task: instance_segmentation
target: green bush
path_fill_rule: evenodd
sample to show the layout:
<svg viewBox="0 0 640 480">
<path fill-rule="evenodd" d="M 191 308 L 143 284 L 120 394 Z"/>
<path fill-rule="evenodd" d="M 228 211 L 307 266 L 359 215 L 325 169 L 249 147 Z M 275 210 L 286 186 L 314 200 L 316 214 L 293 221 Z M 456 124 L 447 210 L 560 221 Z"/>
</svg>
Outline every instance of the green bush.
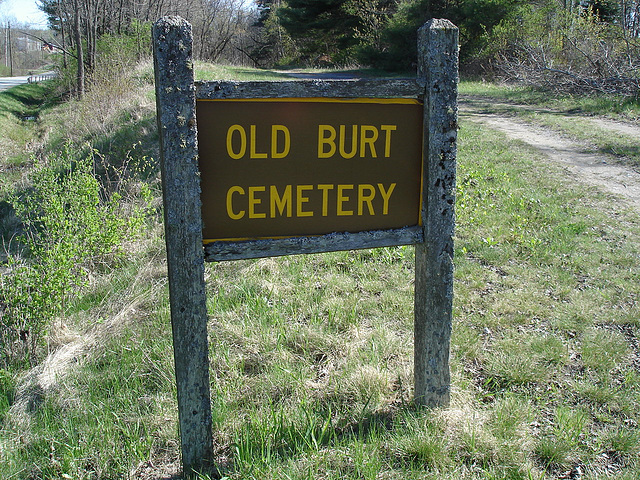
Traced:
<svg viewBox="0 0 640 480">
<path fill-rule="evenodd" d="M 98 59 L 111 59 L 111 63 L 116 63 L 125 67 L 134 68 L 137 63 L 143 58 L 150 56 L 152 52 L 151 37 L 151 24 L 133 20 L 125 33 L 121 34 L 105 34 L 100 37 L 97 44 L 97 53 Z"/>
<path fill-rule="evenodd" d="M 123 244 L 124 240 L 139 233 L 144 222 L 145 207 L 128 208 L 119 193 L 109 193 L 101 186 L 94 169 L 94 151 L 76 154 L 73 146 L 67 145 L 62 153 L 52 155 L 36 164 L 31 176 L 32 186 L 25 191 L 13 194 L 11 201 L 25 232 L 17 238 L 23 248 L 19 254 L 9 254 L 5 273 L 0 281 L 0 298 L 3 308 L 0 326 L 1 346 L 0 365 L 29 360 L 33 363 L 37 358 L 37 349 L 53 319 L 63 313 L 76 293 L 87 284 L 89 272 L 114 266 L 124 256 Z M 142 196 L 149 195 L 148 189 L 142 189 Z"/>
</svg>

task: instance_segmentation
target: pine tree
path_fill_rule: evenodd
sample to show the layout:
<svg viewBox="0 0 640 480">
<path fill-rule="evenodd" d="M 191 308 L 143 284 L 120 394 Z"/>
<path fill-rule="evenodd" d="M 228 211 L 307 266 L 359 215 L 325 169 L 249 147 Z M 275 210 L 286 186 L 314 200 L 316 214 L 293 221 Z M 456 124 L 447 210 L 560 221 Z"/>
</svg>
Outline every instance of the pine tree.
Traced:
<svg viewBox="0 0 640 480">
<path fill-rule="evenodd" d="M 357 44 L 354 33 L 359 25 L 358 18 L 347 10 L 348 0 L 289 0 L 286 6 L 281 7 L 277 13 L 282 25 L 299 46 L 304 59 L 312 61 L 322 57 L 333 59 L 348 56 L 350 48 Z"/>
</svg>

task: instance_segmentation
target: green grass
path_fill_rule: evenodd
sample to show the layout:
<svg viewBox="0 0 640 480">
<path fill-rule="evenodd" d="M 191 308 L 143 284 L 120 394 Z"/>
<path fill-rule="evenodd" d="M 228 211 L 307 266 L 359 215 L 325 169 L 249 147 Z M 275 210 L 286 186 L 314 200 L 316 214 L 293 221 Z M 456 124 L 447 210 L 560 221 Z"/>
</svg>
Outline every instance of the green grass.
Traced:
<svg viewBox="0 0 640 480">
<path fill-rule="evenodd" d="M 287 80 L 292 78 L 286 72 L 281 71 L 224 65 L 213 64 L 202 62 L 196 62 L 194 66 L 194 74 L 196 81 L 233 80 L 239 81 L 256 80 Z"/>
<path fill-rule="evenodd" d="M 604 115 L 632 120 L 640 120 L 640 98 L 602 95 L 562 95 L 547 91 L 510 84 L 497 84 L 489 82 L 463 81 L 460 85 L 459 92 L 464 95 L 472 95 L 521 104 L 553 108 L 563 112 L 587 115 Z"/>
<path fill-rule="evenodd" d="M 42 132 L 39 123 L 40 116 L 49 110 L 55 104 L 55 100 L 50 100 L 53 90 L 52 82 L 44 82 L 37 84 L 25 84 L 0 92 L 0 130 L 2 134 L 0 138 L 0 165 L 10 178 L 14 179 L 19 170 L 20 165 L 28 159 L 29 149 L 24 147 L 37 142 Z M 0 186 L 6 183 L 6 177 L 0 182 Z"/>
<path fill-rule="evenodd" d="M 288 68 L 274 69 L 259 69 L 247 67 L 241 67 L 226 65 L 218 65 L 202 62 L 195 62 L 194 70 L 196 81 L 230 80 L 241 81 L 245 81 L 262 80 L 266 81 L 289 80 L 296 80 L 290 74 L 292 69 L 297 73 L 325 75 L 353 75 L 354 77 L 371 78 L 415 77 L 415 72 L 410 72 L 391 73 L 371 68 L 349 69 L 327 69 L 307 68 L 301 69 L 297 68 L 293 69 Z"/>
<path fill-rule="evenodd" d="M 0 92 L 0 130 L 2 134 L 0 138 L 0 165 L 10 168 L 20 165 L 28 158 L 28 154 L 25 150 L 25 146 L 37 140 L 39 135 L 38 122 L 40 115 L 50 109 L 55 102 L 50 101 L 52 90 L 51 81 L 37 84 L 25 84 Z"/>
<path fill-rule="evenodd" d="M 418 409 L 412 405 L 413 247 L 402 247 L 207 264 L 206 272 L 208 301 L 212 403 L 216 462 L 228 479 L 554 479 L 580 466 L 584 479 L 605 478 L 631 479 L 640 477 L 640 374 L 638 360 L 640 277 L 640 218 L 637 212 L 623 210 L 595 189 L 573 184 L 561 169 L 548 164 L 533 150 L 476 124 L 462 121 L 459 139 L 455 297 L 452 345 L 452 405 L 445 409 Z M 131 248 L 131 264 L 117 271 L 93 274 L 91 290 L 82 293 L 57 329 L 57 346 L 83 335 L 92 340 L 51 387 L 29 397 L 38 400 L 25 416 L 9 412 L 0 431 L 0 477 L 24 479 L 67 478 L 139 478 L 150 469 L 158 479 L 168 477 L 178 466 L 179 447 L 169 313 L 162 240 L 157 228 Z M 0 374 L 0 418 L 17 396 L 18 372 Z"/>
</svg>

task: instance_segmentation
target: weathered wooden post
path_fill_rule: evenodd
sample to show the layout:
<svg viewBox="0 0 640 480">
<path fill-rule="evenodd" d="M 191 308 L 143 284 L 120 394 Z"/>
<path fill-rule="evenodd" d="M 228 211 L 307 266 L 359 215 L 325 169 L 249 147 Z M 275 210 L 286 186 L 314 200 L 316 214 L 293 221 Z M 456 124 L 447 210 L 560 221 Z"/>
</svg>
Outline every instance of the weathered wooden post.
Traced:
<svg viewBox="0 0 640 480">
<path fill-rule="evenodd" d="M 418 82 L 424 89 L 424 141 L 422 225 L 424 230 L 424 242 L 416 244 L 414 362 L 415 402 L 420 405 L 433 406 L 448 406 L 450 399 L 450 375 L 449 358 L 452 317 L 453 285 L 453 250 L 457 117 L 458 49 L 458 29 L 448 20 L 432 19 L 419 30 L 418 51 Z"/>
<path fill-rule="evenodd" d="M 205 289 L 200 191 L 192 52 L 192 26 L 180 17 L 164 17 L 154 24 L 153 33 L 157 111 L 161 153 L 161 164 L 171 313 L 183 467 L 186 472 L 198 470 L 212 458 L 212 422 L 210 400 L 206 298 Z"/>
</svg>

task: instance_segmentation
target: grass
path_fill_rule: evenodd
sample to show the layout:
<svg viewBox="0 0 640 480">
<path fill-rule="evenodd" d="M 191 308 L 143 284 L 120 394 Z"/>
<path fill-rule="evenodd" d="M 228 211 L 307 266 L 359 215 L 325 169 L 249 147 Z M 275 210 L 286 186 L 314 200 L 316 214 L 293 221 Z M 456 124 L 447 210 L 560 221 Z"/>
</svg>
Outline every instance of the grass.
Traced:
<svg viewBox="0 0 640 480">
<path fill-rule="evenodd" d="M 523 86 L 474 81 L 465 81 L 460 84 L 460 93 L 464 95 L 472 95 L 516 103 L 535 106 L 543 106 L 556 109 L 566 113 L 570 113 L 586 115 L 605 115 L 634 121 L 640 119 L 640 98 L 609 95 L 563 95 Z"/>
<path fill-rule="evenodd" d="M 413 247 L 401 247 L 208 264 L 206 268 L 215 459 L 227 479 L 551 479 L 580 470 L 584 479 L 640 477 L 640 395 L 638 299 L 640 295 L 640 218 L 637 212 L 622 210 L 597 190 L 575 184 L 531 149 L 480 126 L 462 122 L 459 138 L 455 300 L 452 345 L 452 405 L 445 409 L 416 409 L 412 404 Z M 168 300 L 161 237 L 156 226 L 145 240 L 131 246 L 131 264 L 117 271 L 93 274 L 92 289 L 82 293 L 55 330 L 57 346 L 85 340 L 87 346 L 59 372 L 57 381 L 27 396 L 20 372 L 0 372 L 0 475 L 4 478 L 168 478 L 177 471 L 179 453 Z M 17 409 L 20 399 L 33 399 L 31 410 Z"/>
<path fill-rule="evenodd" d="M 52 92 L 50 81 L 37 84 L 28 84 L 17 86 L 5 91 L 0 92 L 0 129 L 3 133 L 0 137 L 0 157 L 4 168 L 9 170 L 23 163 L 28 157 L 28 151 L 25 147 L 37 142 L 41 132 L 37 125 L 40 115 L 52 107 L 52 102 L 48 100 Z"/>
<path fill-rule="evenodd" d="M 252 80 L 277 81 L 280 80 L 296 80 L 291 74 L 293 69 L 295 73 L 316 74 L 320 76 L 329 74 L 344 75 L 353 75 L 354 77 L 369 78 L 377 78 L 414 77 L 416 73 L 412 72 L 391 73 L 380 70 L 370 68 L 348 69 L 329 69 L 307 68 L 302 69 L 298 68 L 263 69 L 258 69 L 246 67 L 239 67 L 227 65 L 215 65 L 203 62 L 196 62 L 194 67 L 195 77 L 196 81 L 227 80 L 233 79 L 237 81 Z"/>
<path fill-rule="evenodd" d="M 203 62 L 196 62 L 194 68 L 194 74 L 196 81 L 231 80 L 241 81 L 250 80 L 289 80 L 292 78 L 284 71 L 260 69 L 227 65 L 212 64 Z"/>
</svg>

